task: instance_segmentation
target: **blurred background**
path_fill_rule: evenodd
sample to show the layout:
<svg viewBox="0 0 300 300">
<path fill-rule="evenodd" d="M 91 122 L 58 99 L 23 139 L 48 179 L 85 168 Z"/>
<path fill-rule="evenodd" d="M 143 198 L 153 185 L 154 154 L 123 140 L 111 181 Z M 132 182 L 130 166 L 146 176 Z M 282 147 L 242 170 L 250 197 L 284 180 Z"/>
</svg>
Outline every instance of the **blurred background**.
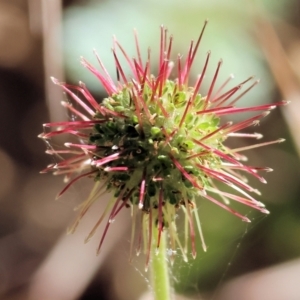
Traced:
<svg viewBox="0 0 300 300">
<path fill-rule="evenodd" d="M 286 143 L 247 152 L 252 165 L 269 166 L 276 171 L 266 174 L 267 186 L 250 180 L 263 193 L 260 199 L 272 213 L 267 217 L 242 207 L 253 222 L 247 226 L 233 216 L 208 203 L 201 204 L 200 216 L 208 248 L 207 254 L 199 248 L 196 260 L 183 264 L 178 256 L 172 275 L 176 292 L 183 299 L 300 300 L 300 187 L 299 183 L 300 173 L 299 155 L 300 151 L 300 2 L 296 0 L 225 0 L 163 0 L 138 1 L 134 0 L 81 0 L 0 0 L 0 237 L 0 298 L 40 300 L 91 299 L 149 299 L 144 295 L 150 286 L 144 271 L 144 257 L 134 258 L 132 263 L 128 262 L 130 239 L 130 217 L 125 213 L 117 220 L 107 237 L 103 252 L 96 258 L 95 252 L 101 233 L 101 229 L 90 243 L 83 245 L 83 240 L 101 212 L 101 203 L 96 205 L 74 235 L 66 236 L 66 229 L 75 218 L 74 209 L 85 196 L 90 184 L 83 181 L 74 186 L 61 200 L 53 201 L 63 186 L 62 178 L 38 174 L 52 160 L 45 154 L 46 146 L 38 137 L 44 122 L 65 120 L 68 114 L 59 106 L 63 96 L 61 90 L 51 83 L 50 76 L 73 83 L 84 81 L 98 100 L 106 96 L 94 77 L 79 64 L 79 57 L 83 56 L 93 63 L 97 63 L 91 49 L 96 48 L 111 74 L 115 73 L 111 54 L 112 36 L 115 35 L 130 55 L 135 55 L 133 28 L 137 28 L 144 54 L 150 44 L 155 58 L 159 36 L 159 25 L 164 24 L 175 37 L 173 54 L 186 53 L 189 41 L 197 38 L 206 18 L 209 22 L 192 76 L 199 74 L 206 51 L 212 50 L 212 60 L 209 68 L 212 76 L 220 57 L 223 62 L 219 85 L 231 74 L 235 74 L 234 85 L 253 75 L 261 79 L 260 84 L 241 100 L 240 105 L 255 105 L 283 100 L 292 100 L 291 105 L 274 111 L 258 127 L 250 130 L 263 133 L 265 141 L 284 137 Z M 241 140 L 238 145 L 245 145 L 249 142 Z"/>
</svg>

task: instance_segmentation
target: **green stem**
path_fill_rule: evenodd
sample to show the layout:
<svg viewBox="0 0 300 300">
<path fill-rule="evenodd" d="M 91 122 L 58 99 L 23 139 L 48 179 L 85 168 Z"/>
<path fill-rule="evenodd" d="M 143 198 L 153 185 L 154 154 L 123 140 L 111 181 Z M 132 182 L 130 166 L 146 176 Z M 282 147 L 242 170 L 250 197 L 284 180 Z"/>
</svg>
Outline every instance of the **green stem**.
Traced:
<svg viewBox="0 0 300 300">
<path fill-rule="evenodd" d="M 162 231 L 159 248 L 157 251 L 158 230 L 156 225 L 153 224 L 152 233 L 151 251 L 150 268 L 151 276 L 151 280 L 153 291 L 154 300 L 169 300 L 173 299 L 172 294 L 171 284 L 170 283 L 167 253 L 166 233 Z"/>
</svg>

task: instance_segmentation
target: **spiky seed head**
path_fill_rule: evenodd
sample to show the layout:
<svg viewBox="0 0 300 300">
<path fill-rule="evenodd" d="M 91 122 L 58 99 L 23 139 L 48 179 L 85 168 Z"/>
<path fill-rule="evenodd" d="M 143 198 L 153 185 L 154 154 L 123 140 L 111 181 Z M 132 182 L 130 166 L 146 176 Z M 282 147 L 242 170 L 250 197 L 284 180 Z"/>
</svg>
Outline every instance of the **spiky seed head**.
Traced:
<svg viewBox="0 0 300 300">
<path fill-rule="evenodd" d="M 206 95 L 201 94 L 201 85 L 207 69 L 211 53 L 207 53 L 202 70 L 195 82 L 191 85 L 190 72 L 207 23 L 206 21 L 197 43 L 192 42 L 185 57 L 178 55 L 175 64 L 173 60 L 172 46 L 173 36 L 168 39 L 166 30 L 162 25 L 159 62 L 155 63 L 159 72 L 155 75 L 150 73 L 150 51 L 145 62 L 141 58 L 137 35 L 135 38 L 138 57 L 131 59 L 116 39 L 112 50 L 117 72 L 117 83 L 111 78 L 97 53 L 100 71 L 82 57 L 81 63 L 97 77 L 108 94 L 100 104 L 96 101 L 87 88 L 81 81 L 78 86 L 72 86 L 52 78 L 53 82 L 61 87 L 81 109 L 76 108 L 68 102 L 61 103 L 77 118 L 71 121 L 44 124 L 44 128 L 51 128 L 38 137 L 49 140 L 54 136 L 64 134 L 78 136 L 79 143 L 65 142 L 66 150 L 47 149 L 47 153 L 53 155 L 68 155 L 66 159 L 47 167 L 43 172 L 52 171 L 56 174 L 65 174 L 70 181 L 58 196 L 64 193 L 74 182 L 84 177 L 92 177 L 96 183 L 94 188 L 83 204 L 78 218 L 70 231 L 74 231 L 82 217 L 99 195 L 105 191 L 113 193 L 109 211 L 105 208 L 100 220 L 107 219 L 107 224 L 99 246 L 99 251 L 110 224 L 124 207 L 131 208 L 133 217 L 132 234 L 132 246 L 136 235 L 144 232 L 135 221 L 140 213 L 147 232 L 144 241 L 149 246 L 152 226 L 157 226 L 159 234 L 157 247 L 159 247 L 160 235 L 163 230 L 168 230 L 173 254 L 178 245 L 186 261 L 186 245 L 182 245 L 176 234 L 176 215 L 178 210 L 182 210 L 189 224 L 192 255 L 196 257 L 195 232 L 197 227 L 204 251 L 206 249 L 197 210 L 197 206 L 202 199 L 207 199 L 247 222 L 251 221 L 230 207 L 229 201 L 237 201 L 265 213 L 269 212 L 250 194 L 259 192 L 248 184 L 240 172 L 248 173 L 263 182 L 266 180 L 257 173 L 262 170 L 270 171 L 270 168 L 262 168 L 244 165 L 245 156 L 239 152 L 280 141 L 267 142 L 237 149 L 230 149 L 224 142 L 230 137 L 244 137 L 257 139 L 263 137 L 257 133 L 250 134 L 241 132 L 244 128 L 255 125 L 275 107 L 286 104 L 286 102 L 249 107 L 236 107 L 237 100 L 258 83 L 251 77 L 231 89 L 226 89 L 229 79 L 216 90 L 216 84 L 222 61 L 219 62 Z M 221 117 L 244 112 L 257 112 L 251 117 L 237 123 L 223 121 Z M 119 60 L 119 50 L 125 58 L 131 70 L 131 74 L 126 74 Z M 234 192 L 225 192 L 216 187 L 215 182 L 221 182 L 229 186 Z M 89 235 L 87 241 L 93 235 L 100 222 L 98 222 Z M 171 78 L 171 73 L 177 73 L 175 79 Z"/>
</svg>

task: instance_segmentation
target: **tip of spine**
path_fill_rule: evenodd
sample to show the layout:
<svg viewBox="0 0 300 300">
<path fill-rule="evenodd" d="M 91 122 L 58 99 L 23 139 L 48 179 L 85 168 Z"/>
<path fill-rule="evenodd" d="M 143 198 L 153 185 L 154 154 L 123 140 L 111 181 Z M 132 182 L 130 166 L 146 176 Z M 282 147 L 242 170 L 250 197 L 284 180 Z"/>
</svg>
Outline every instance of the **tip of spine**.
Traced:
<svg viewBox="0 0 300 300">
<path fill-rule="evenodd" d="M 256 189 L 252 189 L 252 192 L 258 194 L 256 195 L 261 195 L 261 192 L 260 191 Z"/>
<path fill-rule="evenodd" d="M 172 267 L 174 264 L 175 259 L 172 255 L 170 258 L 170 263 Z"/>
<path fill-rule="evenodd" d="M 267 184 L 267 182 L 264 178 L 260 178 L 260 181 L 265 184 Z"/>
<path fill-rule="evenodd" d="M 59 84 L 58 78 L 57 80 L 56 78 L 51 76 L 50 78 L 53 83 L 55 84 Z"/>
<path fill-rule="evenodd" d="M 61 101 L 61 105 L 64 107 L 67 107 L 68 106 L 68 102 L 64 101 Z"/>
<path fill-rule="evenodd" d="M 89 242 L 91 238 L 91 236 L 87 236 L 84 240 L 84 242 L 85 244 Z"/>
<path fill-rule="evenodd" d="M 67 142 L 63 144 L 65 145 L 63 146 L 70 148 L 71 144 L 72 143 Z"/>
<path fill-rule="evenodd" d="M 242 220 L 245 222 L 250 223 L 251 223 L 251 220 L 249 218 L 245 217 L 244 216 Z"/>
<path fill-rule="evenodd" d="M 56 195 L 55 200 L 58 200 L 60 198 L 61 194 L 60 193 Z"/>
<path fill-rule="evenodd" d="M 140 210 L 143 208 L 143 204 L 141 203 L 140 204 L 139 202 L 138 207 Z"/>
<path fill-rule="evenodd" d="M 286 142 L 285 141 L 285 139 L 284 138 L 280 138 L 279 140 L 278 138 L 278 143 Z"/>
<path fill-rule="evenodd" d="M 265 204 L 261 202 L 258 201 L 254 203 L 256 204 L 256 205 L 260 207 L 265 207 Z"/>
<path fill-rule="evenodd" d="M 86 67 L 87 66 L 87 62 L 83 56 L 81 56 L 80 59 L 80 63 L 84 66 Z"/>
</svg>

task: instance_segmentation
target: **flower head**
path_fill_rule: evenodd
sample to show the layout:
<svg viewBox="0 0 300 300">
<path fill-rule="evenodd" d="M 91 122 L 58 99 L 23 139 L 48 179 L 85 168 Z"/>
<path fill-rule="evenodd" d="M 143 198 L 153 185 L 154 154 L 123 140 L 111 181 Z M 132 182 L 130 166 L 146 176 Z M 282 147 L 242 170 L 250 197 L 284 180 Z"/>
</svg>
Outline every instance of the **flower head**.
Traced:
<svg viewBox="0 0 300 300">
<path fill-rule="evenodd" d="M 46 150 L 49 154 L 67 157 L 57 163 L 49 165 L 43 172 L 53 171 L 55 175 L 64 174 L 70 181 L 58 196 L 62 195 L 73 183 L 84 177 L 94 178 L 95 186 L 88 198 L 83 202 L 78 218 L 70 231 L 75 230 L 81 218 L 103 192 L 111 192 L 114 196 L 105 209 L 101 217 L 87 238 L 88 241 L 102 221 L 106 219 L 106 227 L 99 245 L 99 251 L 111 223 L 122 209 L 129 208 L 133 219 L 131 249 L 136 239 L 139 248 L 143 237 L 148 259 L 150 250 L 152 228 L 157 225 L 159 237 L 157 247 L 159 247 L 161 231 L 168 231 L 171 249 L 180 248 L 185 260 L 187 245 L 182 245 L 177 235 L 175 218 L 178 210 L 182 210 L 189 226 L 188 232 L 190 236 L 192 256 L 196 256 L 195 236 L 198 230 L 204 251 L 206 248 L 197 211 L 198 202 L 205 199 L 228 211 L 247 223 L 251 221 L 229 206 L 229 201 L 237 201 L 264 213 L 268 213 L 263 204 L 251 195 L 260 193 L 248 184 L 242 173 L 247 173 L 262 182 L 266 181 L 258 172 L 271 170 L 267 168 L 244 165 L 245 156 L 241 152 L 248 149 L 280 142 L 283 140 L 260 143 L 242 148 L 230 149 L 224 142 L 230 137 L 245 137 L 259 139 L 262 135 L 255 133 L 251 134 L 241 132 L 247 127 L 258 124 L 260 119 L 268 115 L 270 110 L 287 102 L 240 108 L 236 106 L 237 101 L 258 82 L 251 77 L 232 88 L 226 89 L 227 81 L 216 89 L 216 83 L 222 61 L 217 66 L 206 96 L 200 93 L 202 82 L 209 64 L 210 52 L 207 53 L 202 70 L 195 82 L 191 84 L 190 73 L 207 21 L 196 43 L 192 41 L 185 56 L 178 55 L 174 63 L 172 49 L 173 36 L 167 37 L 167 31 L 162 25 L 159 49 L 158 73 L 154 75 L 150 73 L 152 61 L 149 49 L 146 61 L 142 60 L 136 32 L 135 39 L 138 58 L 131 59 L 115 38 L 112 51 L 117 72 L 117 82 L 112 79 L 100 58 L 96 55 L 100 67 L 99 71 L 82 57 L 81 61 L 83 66 L 96 76 L 107 93 L 107 97 L 99 104 L 81 81 L 77 87 L 53 79 L 54 83 L 60 86 L 70 98 L 71 102 L 62 102 L 62 105 L 72 112 L 76 119 L 71 121 L 44 124 L 45 131 L 39 137 L 48 140 L 55 136 L 64 134 L 77 136 L 78 142 L 67 142 L 65 150 Z M 236 123 L 223 121 L 222 117 L 243 112 L 254 112 L 254 116 Z M 130 68 L 131 74 L 126 74 L 119 60 L 119 54 L 124 57 Z M 219 181 L 228 186 L 233 192 L 220 190 L 216 185 Z M 73 107 L 72 102 L 78 105 Z"/>
</svg>

